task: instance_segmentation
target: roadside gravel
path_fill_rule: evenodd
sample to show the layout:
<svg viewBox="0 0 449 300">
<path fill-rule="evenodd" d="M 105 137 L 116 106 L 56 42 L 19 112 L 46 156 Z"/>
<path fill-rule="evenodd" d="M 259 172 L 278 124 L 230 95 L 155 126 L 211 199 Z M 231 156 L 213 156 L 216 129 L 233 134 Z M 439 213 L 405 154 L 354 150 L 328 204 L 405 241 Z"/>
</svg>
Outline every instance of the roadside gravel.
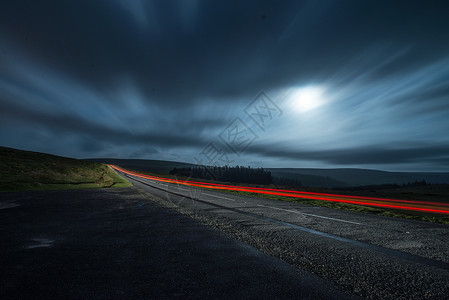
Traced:
<svg viewBox="0 0 449 300">
<path fill-rule="evenodd" d="M 134 182 L 135 186 L 139 187 L 142 193 L 152 192 L 152 200 L 187 215 L 219 230 L 270 255 L 281 259 L 297 267 L 311 272 L 336 284 L 346 291 L 370 299 L 447 299 L 449 295 L 449 273 L 447 269 L 442 269 L 413 262 L 373 250 L 364 248 L 313 234 L 263 220 L 244 214 L 211 205 L 184 197 L 171 194 L 167 197 L 166 192 L 160 191 L 144 185 L 138 182 Z M 394 239 L 386 237 L 379 237 L 382 245 L 386 241 L 393 243 Z M 443 249 L 438 249 L 439 257 L 447 258 L 447 252 Z M 247 207 L 239 209 L 245 212 L 253 208 Z M 319 228 L 320 224 L 311 224 L 311 227 Z M 374 237 L 366 236 L 366 241 L 371 241 Z M 401 241 L 396 239 L 396 243 L 400 246 Z M 417 251 L 423 251 L 424 246 Z M 331 232 L 335 229 L 329 228 Z"/>
</svg>

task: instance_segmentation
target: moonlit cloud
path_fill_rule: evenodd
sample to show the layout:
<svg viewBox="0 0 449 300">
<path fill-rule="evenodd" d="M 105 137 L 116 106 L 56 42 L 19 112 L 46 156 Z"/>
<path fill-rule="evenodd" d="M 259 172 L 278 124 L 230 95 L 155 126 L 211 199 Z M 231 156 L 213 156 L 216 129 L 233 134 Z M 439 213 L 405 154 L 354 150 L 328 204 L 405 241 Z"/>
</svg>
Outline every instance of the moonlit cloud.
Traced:
<svg viewBox="0 0 449 300">
<path fill-rule="evenodd" d="M 213 142 L 236 163 L 275 167 L 360 167 L 390 170 L 449 170 L 449 78 L 449 10 L 446 1 L 423 2 L 419 1 L 270 1 L 121 1 L 32 1 L 16 0 L 0 6 L 0 145 L 76 157 L 105 157 L 169 159 L 193 162 L 209 143 Z M 237 118 L 243 122 L 257 138 L 241 153 L 234 153 L 219 136 Z M 244 112 L 260 92 L 264 91 L 281 111 L 262 127 Z"/>
<path fill-rule="evenodd" d="M 297 112 L 302 113 L 306 113 L 321 106 L 326 104 L 329 100 L 329 96 L 326 95 L 323 87 L 317 86 L 306 86 L 293 89 L 289 97 L 289 103 L 292 109 Z"/>
</svg>

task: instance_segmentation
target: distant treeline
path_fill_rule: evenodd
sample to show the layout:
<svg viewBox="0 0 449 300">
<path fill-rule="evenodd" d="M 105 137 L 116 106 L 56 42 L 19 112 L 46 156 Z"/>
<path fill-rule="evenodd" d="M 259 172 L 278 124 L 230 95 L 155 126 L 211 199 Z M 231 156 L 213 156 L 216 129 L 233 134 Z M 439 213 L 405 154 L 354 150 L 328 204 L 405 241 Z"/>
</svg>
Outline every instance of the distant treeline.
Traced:
<svg viewBox="0 0 449 300">
<path fill-rule="evenodd" d="M 337 190 L 355 190 L 353 191 L 361 190 L 365 190 L 386 189 L 393 189 L 403 187 L 423 186 L 432 185 L 424 180 L 420 181 L 417 180 L 417 181 L 405 183 L 406 184 L 389 184 L 373 185 L 369 185 L 350 187 L 336 187 L 332 189 Z"/>
<path fill-rule="evenodd" d="M 271 172 L 262 168 L 255 168 L 240 166 L 231 167 L 227 166 L 220 167 L 218 166 L 196 166 L 192 167 L 174 168 L 170 171 L 170 175 L 175 175 L 189 177 L 227 182 L 261 184 L 266 185 L 273 184 L 281 186 L 303 187 L 301 183 L 298 179 L 285 177 L 272 176 Z"/>
<path fill-rule="evenodd" d="M 228 182 L 262 184 L 267 185 L 273 183 L 271 172 L 262 168 L 255 168 L 239 166 L 232 167 L 226 166 L 221 167 L 219 166 L 194 166 L 196 167 L 175 168 L 170 171 L 170 175 L 174 175 L 204 179 Z"/>
</svg>

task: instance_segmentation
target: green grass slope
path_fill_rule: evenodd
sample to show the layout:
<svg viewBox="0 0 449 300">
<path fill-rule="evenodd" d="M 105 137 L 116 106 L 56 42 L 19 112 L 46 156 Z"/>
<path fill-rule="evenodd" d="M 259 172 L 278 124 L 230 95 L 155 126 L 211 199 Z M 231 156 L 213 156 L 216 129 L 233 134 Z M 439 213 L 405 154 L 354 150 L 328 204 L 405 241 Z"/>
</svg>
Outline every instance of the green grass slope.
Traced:
<svg viewBox="0 0 449 300">
<path fill-rule="evenodd" d="M 56 156 L 48 154 L 35 152 L 26 151 L 3 147 L 0 147 L 0 191 L 48 190 L 59 189 L 93 188 L 108 187 L 122 187 L 131 186 L 132 184 L 118 175 L 114 170 L 105 164 Z"/>
</svg>

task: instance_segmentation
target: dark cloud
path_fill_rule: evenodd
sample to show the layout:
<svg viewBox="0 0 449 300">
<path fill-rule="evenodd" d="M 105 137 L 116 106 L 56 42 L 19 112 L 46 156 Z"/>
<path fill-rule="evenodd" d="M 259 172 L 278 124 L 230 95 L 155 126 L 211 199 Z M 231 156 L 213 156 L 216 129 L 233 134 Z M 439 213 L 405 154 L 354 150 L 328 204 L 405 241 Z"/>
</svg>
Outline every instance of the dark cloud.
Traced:
<svg viewBox="0 0 449 300">
<path fill-rule="evenodd" d="M 240 95 L 251 96 L 261 89 L 267 89 L 305 79 L 314 80 L 326 78 L 350 62 L 354 56 L 360 55 L 372 47 L 384 47 L 384 53 L 375 60 L 359 63 L 360 68 L 378 65 L 380 60 L 386 60 L 397 49 L 413 47 L 414 49 L 376 71 L 378 77 L 404 72 L 448 54 L 448 22 L 444 2 L 398 1 L 391 2 L 341 1 L 284 1 L 280 4 L 273 1 L 200 1 L 194 19 L 185 21 L 180 16 L 183 8 L 178 1 L 142 1 L 142 16 L 155 19 L 142 25 L 120 3 L 131 6 L 133 2 L 107 1 L 18 1 L 4 4 L 1 15 L 2 33 L 20 44 L 29 54 L 51 66 L 65 70 L 86 84 L 106 92 L 126 75 L 132 76 L 146 97 L 180 104 L 210 97 L 234 97 Z M 439 47 L 428 47 L 437 42 Z M 186 31 L 188 26 L 194 29 Z"/>
<path fill-rule="evenodd" d="M 112 128 L 106 124 L 100 125 L 88 120 L 67 114 L 53 114 L 42 112 L 38 112 L 15 106 L 9 103 L 7 107 L 0 102 L 0 115 L 1 119 L 0 124 L 5 128 L 16 123 L 28 126 L 35 129 L 44 129 L 56 135 L 67 135 L 76 137 L 79 136 L 83 137 L 84 143 L 83 149 L 99 150 L 100 148 L 94 145 L 86 146 L 86 140 L 90 140 L 90 143 L 99 145 L 111 141 L 118 144 L 137 145 L 156 145 L 160 147 L 199 147 L 205 144 L 207 140 L 201 136 L 192 134 L 188 135 L 182 133 L 170 131 L 169 134 L 164 130 L 141 133 L 135 133 L 120 129 Z"/>
<path fill-rule="evenodd" d="M 275 149 L 277 148 L 272 146 L 258 147 L 251 147 L 252 154 L 262 155 L 267 157 L 276 158 L 282 158 L 296 160 L 312 160 L 329 164 L 354 166 L 355 165 L 377 165 L 400 164 L 418 163 L 430 161 L 441 164 L 445 167 L 449 167 L 449 145 L 425 145 L 404 147 L 386 148 L 385 145 L 377 145 L 376 146 L 339 149 L 333 149 L 314 151 Z"/>
</svg>

